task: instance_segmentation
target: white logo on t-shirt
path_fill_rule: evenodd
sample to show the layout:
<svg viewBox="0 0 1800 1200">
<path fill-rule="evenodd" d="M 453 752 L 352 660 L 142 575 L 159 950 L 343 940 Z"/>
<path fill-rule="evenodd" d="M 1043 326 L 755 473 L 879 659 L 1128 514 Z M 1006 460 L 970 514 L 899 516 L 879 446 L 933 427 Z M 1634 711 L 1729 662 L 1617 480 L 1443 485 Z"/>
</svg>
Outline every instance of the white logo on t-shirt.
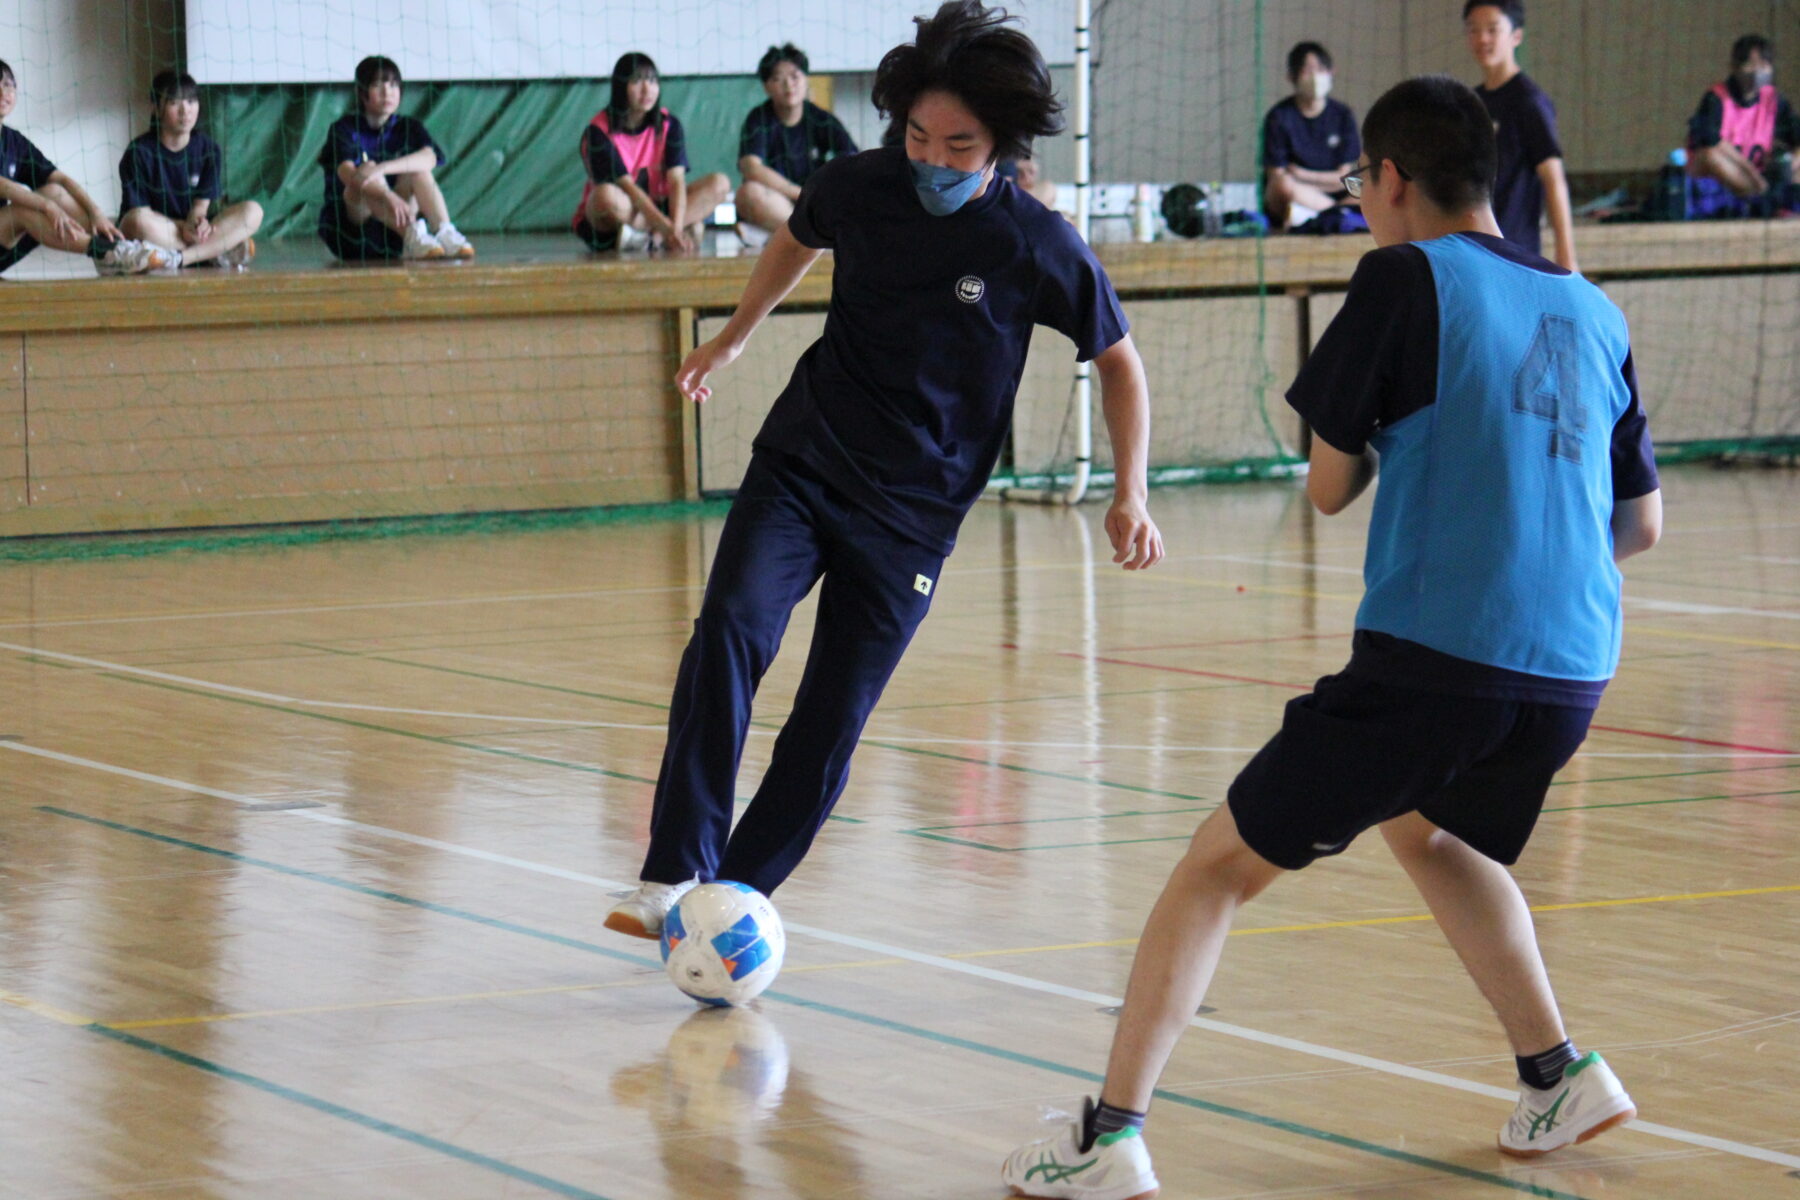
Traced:
<svg viewBox="0 0 1800 1200">
<path fill-rule="evenodd" d="M 973 304 L 981 299 L 985 291 L 984 281 L 978 277 L 970 275 L 960 278 L 955 286 L 955 293 L 958 299 L 966 303 Z"/>
<path fill-rule="evenodd" d="M 914 590 L 925 596 L 930 596 L 934 581 L 931 579 L 920 574 L 915 576 Z"/>
<path fill-rule="evenodd" d="M 190 175 L 190 186 L 195 186 L 197 187 L 200 181 L 200 177 L 198 174 Z"/>
<path fill-rule="evenodd" d="M 1341 140 L 1341 136 L 1334 133 L 1329 136 L 1327 143 L 1329 148 L 1336 149 L 1340 144 Z"/>
</svg>

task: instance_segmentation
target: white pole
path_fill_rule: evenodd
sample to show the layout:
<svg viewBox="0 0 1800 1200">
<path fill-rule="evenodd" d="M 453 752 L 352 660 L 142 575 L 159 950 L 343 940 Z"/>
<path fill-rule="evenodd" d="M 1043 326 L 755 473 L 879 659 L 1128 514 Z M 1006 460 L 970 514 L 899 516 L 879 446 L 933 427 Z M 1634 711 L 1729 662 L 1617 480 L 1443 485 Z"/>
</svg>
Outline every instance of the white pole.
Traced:
<svg viewBox="0 0 1800 1200">
<path fill-rule="evenodd" d="M 1076 0 L 1074 105 L 1073 132 L 1075 151 L 1075 227 L 1084 242 L 1091 240 L 1091 65 L 1090 38 L 1091 0 Z M 1080 504 L 1088 487 L 1092 464 L 1091 372 L 1089 362 L 1078 362 L 1074 378 L 1075 434 L 1075 464 L 1073 477 L 1067 490 L 1007 487 L 1000 490 L 1000 499 L 1071 505 Z"/>
</svg>

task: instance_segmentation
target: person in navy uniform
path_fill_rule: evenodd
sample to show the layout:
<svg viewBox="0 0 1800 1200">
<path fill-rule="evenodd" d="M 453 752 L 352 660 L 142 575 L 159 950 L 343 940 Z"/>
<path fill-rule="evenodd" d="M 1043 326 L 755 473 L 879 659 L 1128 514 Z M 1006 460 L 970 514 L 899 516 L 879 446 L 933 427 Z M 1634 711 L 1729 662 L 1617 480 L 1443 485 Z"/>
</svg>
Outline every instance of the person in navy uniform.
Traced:
<svg viewBox="0 0 1800 1200">
<path fill-rule="evenodd" d="M 832 161 L 809 178 L 791 218 L 770 237 L 731 321 L 683 361 L 675 382 L 695 402 L 710 397 L 709 377 L 738 358 L 751 334 L 825 250 L 834 253 L 832 296 L 823 334 L 803 355 L 754 440 L 754 454 L 722 532 L 698 618 L 678 671 L 640 888 L 607 915 L 607 927 L 635 936 L 656 937 L 668 910 L 693 880 L 734 879 L 768 895 L 796 868 L 843 789 L 862 727 L 939 590 L 943 564 L 1001 452 L 1034 327 L 1045 324 L 1073 340 L 1077 355 L 1097 368 L 1118 483 L 1104 523 L 1118 564 L 1136 571 L 1162 558 L 1161 536 L 1146 510 L 1148 399 L 1142 366 L 1107 274 L 1067 221 L 995 174 L 997 164 L 1061 129 L 1060 111 L 1043 58 L 1004 13 L 971 0 L 951 0 L 882 60 L 872 93 L 899 143 Z M 779 646 L 790 611 L 817 583 L 821 591 L 805 674 L 760 786 L 734 831 L 731 824 L 737 770 L 757 685 Z"/>
<path fill-rule="evenodd" d="M 741 131 L 738 165 L 743 181 L 735 196 L 740 221 L 765 231 L 776 229 L 788 219 L 802 188 L 813 172 L 834 158 L 857 153 L 857 146 L 836 116 L 807 99 L 808 59 L 804 52 L 790 43 L 770 47 L 758 64 L 757 74 L 769 99 L 746 114 Z"/>
<path fill-rule="evenodd" d="M 1497 175 L 1493 195 L 1493 210 L 1505 237 L 1535 254 L 1541 247 L 1541 225 L 1547 211 L 1556 247 L 1551 257 L 1568 271 L 1577 270 L 1573 230 L 1573 213 L 1554 105 L 1547 93 L 1521 69 L 1516 56 L 1524 38 L 1525 0 L 1468 0 L 1464 7 L 1465 32 L 1470 51 L 1483 73 L 1483 82 L 1475 90 L 1492 117 L 1498 145 Z"/>
<path fill-rule="evenodd" d="M 1139 944 L 1099 1101 L 1058 1134 L 1018 1149 L 1004 1166 L 1006 1180 L 1034 1197 L 1140 1196 L 1158 1185 L 1139 1131 L 1160 1074 L 1206 993 L 1236 911 L 1282 875 L 1344 850 L 1370 826 L 1379 829 L 1506 1030 L 1520 1077 L 1520 1100 L 1498 1139 L 1502 1151 L 1530 1158 L 1587 1139 L 1636 1115 L 1631 1100 L 1600 1055 L 1578 1053 L 1561 1023 L 1524 898 L 1507 868 L 1526 846 L 1553 776 L 1576 752 L 1619 656 L 1621 628 L 1620 561 L 1655 544 L 1662 525 L 1659 484 L 1623 315 L 1593 284 L 1503 237 L 1489 202 L 1498 151 L 1489 113 L 1471 88 L 1440 75 L 1402 82 L 1373 105 L 1362 129 L 1367 163 L 1346 177 L 1378 244 L 1357 266 L 1341 313 L 1328 327 L 1286 397 L 1314 430 L 1307 495 L 1328 516 L 1345 510 L 1381 470 L 1364 559 L 1365 588 L 1348 665 L 1287 705 L 1281 728 L 1230 785 L 1226 804 L 1203 821 L 1150 916 Z"/>
<path fill-rule="evenodd" d="M 185 266 L 211 262 L 234 267 L 246 265 L 255 254 L 254 235 L 262 222 L 263 210 L 255 201 L 244 201 L 214 212 L 223 194 L 223 158 L 217 142 L 195 128 L 199 114 L 199 87 L 191 75 L 166 69 L 152 79 L 153 127 L 130 142 L 119 164 L 122 198 L 119 225 L 126 235 L 178 252 Z"/>
<path fill-rule="evenodd" d="M 1332 57 L 1326 47 L 1311 41 L 1296 44 L 1289 52 L 1286 71 L 1295 93 L 1273 106 L 1265 116 L 1263 129 L 1264 207 L 1272 225 L 1286 230 L 1301 225 L 1347 200 L 1339 180 L 1362 153 L 1355 114 L 1347 104 L 1330 97 L 1334 78 Z"/>
<path fill-rule="evenodd" d="M 398 65 L 384 56 L 368 56 L 357 65 L 355 110 L 332 123 L 318 161 L 324 171 L 325 196 L 318 223 L 318 234 L 337 259 L 346 260 L 473 258 L 473 243 L 455 227 L 434 171 L 448 160 L 421 120 L 398 113 L 404 83 Z"/>
<path fill-rule="evenodd" d="M 10 65 L 0 60 L 0 273 L 12 268 L 40 245 L 89 257 L 102 275 L 132 274 L 179 267 L 181 256 L 126 236 L 77 182 L 56 167 L 32 141 L 5 123 L 15 109 L 19 93 L 18 79 Z"/>
</svg>

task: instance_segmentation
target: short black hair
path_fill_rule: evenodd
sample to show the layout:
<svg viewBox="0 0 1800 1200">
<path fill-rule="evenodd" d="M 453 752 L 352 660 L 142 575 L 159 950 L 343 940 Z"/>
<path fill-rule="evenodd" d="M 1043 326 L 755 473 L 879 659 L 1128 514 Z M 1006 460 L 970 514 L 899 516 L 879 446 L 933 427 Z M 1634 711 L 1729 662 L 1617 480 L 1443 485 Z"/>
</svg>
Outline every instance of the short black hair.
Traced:
<svg viewBox="0 0 1800 1200">
<path fill-rule="evenodd" d="M 1013 18 L 1003 9 L 985 7 L 979 0 L 946 0 L 932 18 L 914 17 L 918 29 L 914 41 L 892 48 L 879 63 L 871 95 L 875 108 L 891 120 L 883 144 L 902 144 L 910 112 L 921 95 L 935 90 L 949 93 L 963 103 L 995 138 L 995 160 L 1015 159 L 1030 153 L 1033 138 L 1061 133 L 1063 104 L 1056 97 L 1048 67 L 1031 38 L 1012 25 Z"/>
<path fill-rule="evenodd" d="M 1329 52 L 1322 44 L 1312 41 L 1302 41 L 1294 46 L 1289 52 L 1287 58 L 1287 76 L 1290 81 L 1296 81 L 1305 65 L 1306 58 L 1310 55 L 1316 57 L 1325 69 L 1330 70 L 1333 66 L 1333 61 Z"/>
<path fill-rule="evenodd" d="M 1491 116 L 1473 89 L 1446 75 L 1414 77 L 1391 88 L 1370 108 L 1363 122 L 1362 139 L 1373 175 L 1383 160 L 1391 160 L 1403 169 L 1437 207 L 1449 213 L 1464 212 L 1490 200 L 1497 167 L 1497 145 Z"/>
<path fill-rule="evenodd" d="M 758 80 L 766 84 L 781 63 L 791 63 L 803 74 L 809 73 L 809 60 L 804 52 L 791 43 L 785 43 L 779 46 L 771 45 L 759 62 L 757 69 Z"/>
<path fill-rule="evenodd" d="M 151 97 L 153 104 L 158 107 L 172 100 L 198 100 L 200 95 L 198 83 L 190 74 L 172 69 L 160 71 L 153 79 L 151 86 Z"/>
<path fill-rule="evenodd" d="M 392 82 L 398 85 L 403 82 L 400 70 L 396 63 L 386 56 L 372 55 L 365 58 L 358 63 L 355 73 L 355 82 L 359 93 L 367 90 L 380 83 Z"/>
<path fill-rule="evenodd" d="M 616 61 L 610 78 L 609 121 L 612 130 L 616 132 L 624 130 L 629 111 L 628 86 L 634 80 L 646 78 L 660 81 L 660 73 L 652 57 L 641 52 L 626 52 Z M 660 130 L 662 125 L 661 105 L 657 105 L 647 116 L 645 124 Z"/>
<path fill-rule="evenodd" d="M 1465 21 L 1474 10 L 1481 7 L 1496 7 L 1509 19 L 1514 29 L 1524 29 L 1526 16 L 1524 0 L 1467 0 L 1463 9 L 1463 17 Z"/>
<path fill-rule="evenodd" d="M 17 84 L 17 78 L 11 67 L 4 60 L 0 60 L 0 80 L 11 80 L 16 88 Z"/>
<path fill-rule="evenodd" d="M 1760 53 L 1764 60 L 1772 64 L 1774 60 L 1773 47 L 1769 39 L 1759 34 L 1747 34 L 1738 38 L 1733 44 L 1731 52 L 1731 63 L 1734 68 L 1743 67 L 1753 53 Z"/>
</svg>

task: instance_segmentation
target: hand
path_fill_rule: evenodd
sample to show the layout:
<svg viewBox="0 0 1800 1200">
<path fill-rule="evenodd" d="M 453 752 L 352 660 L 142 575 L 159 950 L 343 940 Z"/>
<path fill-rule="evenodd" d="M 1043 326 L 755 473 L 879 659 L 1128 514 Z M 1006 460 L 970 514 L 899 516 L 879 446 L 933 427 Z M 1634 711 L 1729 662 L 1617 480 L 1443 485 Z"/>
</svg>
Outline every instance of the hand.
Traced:
<svg viewBox="0 0 1800 1200">
<path fill-rule="evenodd" d="M 208 239 L 213 234 L 212 225 L 203 217 L 191 217 L 178 225 L 178 231 L 184 245 L 195 245 Z"/>
<path fill-rule="evenodd" d="M 686 241 L 682 231 L 669 217 L 659 212 L 648 220 L 650 231 L 659 238 L 665 247 L 677 249 L 687 249 Z"/>
<path fill-rule="evenodd" d="M 79 242 L 87 236 L 87 231 L 61 206 L 52 202 L 47 202 L 43 211 L 55 235 L 68 242 Z"/>
<path fill-rule="evenodd" d="M 395 228 L 403 230 L 412 223 L 414 216 L 409 202 L 403 197 L 384 186 L 377 190 L 371 189 L 364 194 L 372 210 L 384 212 L 392 216 Z"/>
<path fill-rule="evenodd" d="M 675 378 L 675 384 L 683 396 L 696 403 L 702 403 L 712 396 L 712 389 L 705 384 L 709 374 L 728 365 L 738 357 L 743 347 L 727 342 L 722 334 L 696 348 L 685 357 Z"/>
<path fill-rule="evenodd" d="M 1113 562 L 1129 570 L 1146 570 L 1164 557 L 1164 548 L 1161 534 L 1149 516 L 1143 500 L 1116 497 L 1109 509 L 1105 519 L 1105 529 L 1115 551 Z"/>
<path fill-rule="evenodd" d="M 92 213 L 93 223 L 92 228 L 94 233 L 117 241 L 126 240 L 124 235 L 116 225 L 102 213 Z"/>
<path fill-rule="evenodd" d="M 354 169 L 356 177 L 361 181 L 365 183 L 372 179 L 382 177 L 382 164 L 374 161 L 368 161 L 357 165 Z"/>
</svg>

